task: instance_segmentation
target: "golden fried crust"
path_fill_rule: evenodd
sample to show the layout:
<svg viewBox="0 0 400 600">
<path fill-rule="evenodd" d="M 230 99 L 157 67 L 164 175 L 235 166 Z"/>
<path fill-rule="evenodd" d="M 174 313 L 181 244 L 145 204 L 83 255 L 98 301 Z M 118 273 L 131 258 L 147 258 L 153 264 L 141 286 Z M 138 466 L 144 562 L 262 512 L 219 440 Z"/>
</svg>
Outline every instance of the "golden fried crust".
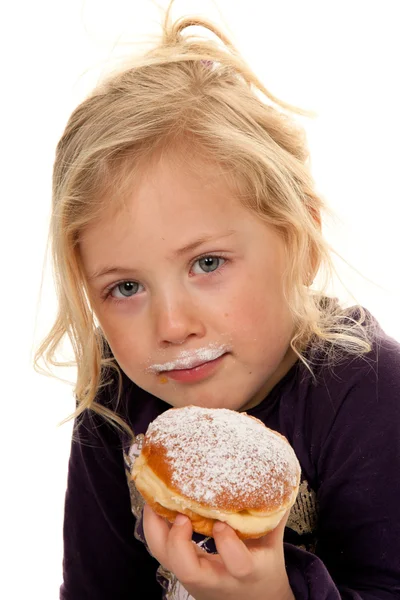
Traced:
<svg viewBox="0 0 400 600">
<path fill-rule="evenodd" d="M 244 413 L 239 414 L 225 409 L 202 409 L 198 407 L 186 407 L 166 411 L 151 424 L 146 434 L 141 452 L 133 467 L 132 477 L 140 493 L 157 514 L 173 523 L 178 513 L 188 515 L 195 531 L 206 536 L 211 536 L 215 520 L 225 521 L 233 528 L 241 539 L 258 538 L 274 529 L 294 502 L 297 494 L 300 478 L 300 466 L 292 449 L 284 436 L 267 428 L 261 421 Z"/>
<path fill-rule="evenodd" d="M 213 537 L 213 525 L 216 520 L 204 517 L 188 509 L 182 509 L 179 514 L 185 514 L 190 520 L 194 531 L 208 537 Z M 162 517 L 166 518 L 169 522 L 173 523 L 176 517 L 179 513 L 176 511 L 168 509 L 164 507 L 153 499 L 151 496 L 140 490 L 139 490 L 146 503 L 152 508 L 155 513 Z M 256 534 L 252 534 L 244 533 L 234 528 L 234 530 L 239 538 L 243 540 L 246 539 L 253 539 L 258 538 L 270 532 L 272 528 L 267 528 L 266 530 L 257 532 Z"/>
<path fill-rule="evenodd" d="M 240 512 L 246 510 L 253 509 L 258 512 L 269 513 L 276 511 L 283 505 L 289 502 L 293 492 L 293 486 L 288 485 L 283 473 L 282 477 L 276 474 L 273 482 L 269 477 L 265 477 L 263 482 L 258 488 L 258 492 L 253 492 L 251 496 L 245 499 L 236 497 L 225 493 L 221 493 L 216 497 L 215 502 L 218 507 L 229 512 Z M 167 450 L 159 444 L 154 444 L 149 440 L 145 438 L 142 450 L 142 454 L 145 459 L 148 466 L 165 484 L 170 489 L 173 494 L 181 496 L 184 495 L 182 488 L 177 480 L 173 481 L 173 471 L 167 456 Z M 283 495 L 274 494 L 275 489 L 284 490 Z M 288 445 L 287 439 L 277 433 L 278 436 Z M 203 502 L 199 502 L 207 509 L 211 506 Z M 254 474 L 254 478 L 260 479 L 260 474 Z"/>
</svg>

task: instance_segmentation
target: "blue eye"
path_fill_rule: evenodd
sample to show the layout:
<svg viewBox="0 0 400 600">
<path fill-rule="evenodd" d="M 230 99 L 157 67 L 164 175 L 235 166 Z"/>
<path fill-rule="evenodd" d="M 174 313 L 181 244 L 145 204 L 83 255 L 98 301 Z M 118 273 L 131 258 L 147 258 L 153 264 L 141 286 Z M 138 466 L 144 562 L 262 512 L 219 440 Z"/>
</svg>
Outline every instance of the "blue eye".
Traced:
<svg viewBox="0 0 400 600">
<path fill-rule="evenodd" d="M 214 271 L 218 269 L 225 261 L 222 257 L 214 256 L 205 256 L 197 260 L 195 264 L 198 264 L 202 270 L 201 272 L 205 273 L 209 273 Z"/>
<path fill-rule="evenodd" d="M 116 290 L 124 297 L 130 297 L 136 294 L 139 288 L 139 284 L 136 282 L 130 281 L 126 281 L 117 285 L 112 289 L 111 293 L 115 298 L 114 294 Z"/>
</svg>

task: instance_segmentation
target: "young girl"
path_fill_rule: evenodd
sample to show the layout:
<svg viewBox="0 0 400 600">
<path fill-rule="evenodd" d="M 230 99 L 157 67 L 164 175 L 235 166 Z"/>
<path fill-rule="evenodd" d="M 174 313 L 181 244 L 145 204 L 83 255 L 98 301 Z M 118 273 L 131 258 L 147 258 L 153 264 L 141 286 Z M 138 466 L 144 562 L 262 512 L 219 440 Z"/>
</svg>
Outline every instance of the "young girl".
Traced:
<svg viewBox="0 0 400 600">
<path fill-rule="evenodd" d="M 58 145 L 54 169 L 54 199 L 51 231 L 59 307 L 58 319 L 37 354 L 54 363 L 56 350 L 66 334 L 70 338 L 77 361 L 76 409 L 65 508 L 62 600 L 194 599 L 198 600 L 389 599 L 400 598 L 400 346 L 380 329 L 373 317 L 361 307 L 346 310 L 313 283 L 316 275 L 331 273 L 329 249 L 322 236 L 320 215 L 324 205 L 314 189 L 303 134 L 285 112 L 292 108 L 272 96 L 260 83 L 229 42 L 212 24 L 198 19 L 182 19 L 171 25 L 168 8 L 161 43 L 124 72 L 110 78 L 75 110 Z M 172 526 L 145 507 L 129 475 L 149 423 L 168 408 L 192 405 L 246 411 L 287 437 L 303 468 L 297 503 L 274 532 L 256 541 L 241 542 L 229 526 L 216 522 L 212 539 L 192 534 L 190 522 L 182 514 Z M 202 25 L 217 34 L 226 46 L 183 33 L 192 24 Z"/>
</svg>

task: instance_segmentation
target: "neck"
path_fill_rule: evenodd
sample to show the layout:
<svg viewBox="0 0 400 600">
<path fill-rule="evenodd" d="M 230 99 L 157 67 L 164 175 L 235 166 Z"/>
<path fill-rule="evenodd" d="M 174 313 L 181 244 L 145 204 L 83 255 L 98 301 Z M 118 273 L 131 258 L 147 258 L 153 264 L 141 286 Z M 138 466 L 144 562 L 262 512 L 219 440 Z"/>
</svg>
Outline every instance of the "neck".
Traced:
<svg viewBox="0 0 400 600">
<path fill-rule="evenodd" d="M 240 412 L 253 408 L 262 402 L 268 395 L 275 386 L 288 372 L 297 361 L 299 356 L 291 349 L 290 345 L 284 357 L 276 371 L 271 376 L 253 398 L 244 406 L 240 410 Z"/>
</svg>

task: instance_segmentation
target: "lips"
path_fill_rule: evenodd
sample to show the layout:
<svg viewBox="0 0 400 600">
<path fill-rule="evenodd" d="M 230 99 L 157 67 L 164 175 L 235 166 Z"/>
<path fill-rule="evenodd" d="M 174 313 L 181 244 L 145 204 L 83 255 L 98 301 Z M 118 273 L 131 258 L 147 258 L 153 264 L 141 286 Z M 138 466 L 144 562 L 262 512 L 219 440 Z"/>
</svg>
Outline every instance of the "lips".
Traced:
<svg viewBox="0 0 400 600">
<path fill-rule="evenodd" d="M 164 371 L 164 373 L 168 373 L 172 371 L 189 370 L 190 370 L 208 363 L 213 361 L 195 360 L 195 361 L 191 361 L 190 366 L 184 365 L 186 366 L 178 366 L 173 369 L 171 369 Z"/>
<path fill-rule="evenodd" d="M 174 368 L 176 369 L 162 371 L 159 375 L 181 382 L 196 382 L 204 379 L 214 374 L 220 364 L 224 359 L 227 354 L 225 353 L 213 360 L 199 363 L 199 360 L 195 366 L 188 368 Z"/>
<path fill-rule="evenodd" d="M 192 350 L 183 350 L 173 361 L 160 364 L 155 364 L 150 367 L 149 370 L 156 373 L 170 373 L 171 371 L 188 370 L 197 368 L 209 362 L 211 362 L 219 358 L 230 350 L 226 345 L 212 343 L 205 347 Z"/>
</svg>

